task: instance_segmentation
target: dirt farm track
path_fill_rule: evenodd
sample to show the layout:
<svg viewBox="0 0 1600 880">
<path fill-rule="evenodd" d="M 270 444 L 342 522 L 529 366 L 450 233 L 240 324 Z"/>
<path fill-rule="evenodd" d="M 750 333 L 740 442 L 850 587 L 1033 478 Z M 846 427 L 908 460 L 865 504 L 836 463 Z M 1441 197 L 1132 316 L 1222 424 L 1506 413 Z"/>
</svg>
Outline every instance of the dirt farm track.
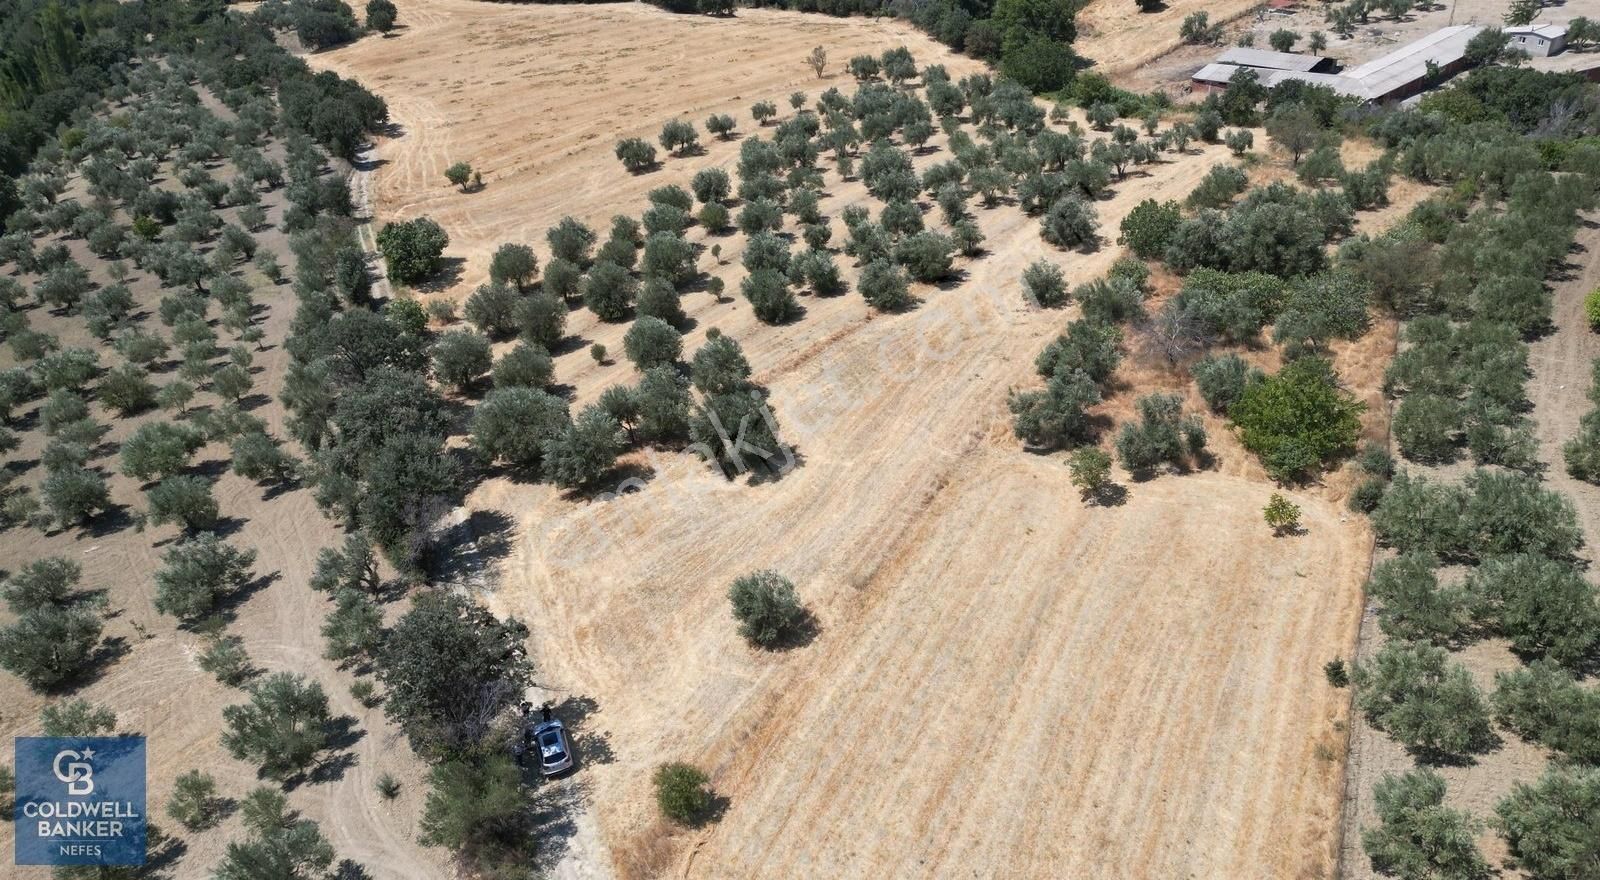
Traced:
<svg viewBox="0 0 1600 880">
<path fill-rule="evenodd" d="M 1059 252 L 1040 240 L 1036 221 L 1007 206 L 976 212 L 990 250 L 947 289 L 921 287 L 922 305 L 902 315 L 873 315 L 857 294 L 804 300 L 806 315 L 780 328 L 757 323 L 744 300 L 686 293 L 688 352 L 715 326 L 743 344 L 800 464 L 781 479 L 725 481 L 690 456 L 665 452 L 634 460 L 640 490 L 600 500 L 572 499 L 547 486 L 490 481 L 468 499 L 473 508 L 504 512 L 515 537 L 487 596 L 494 609 L 529 621 L 542 682 L 556 699 L 594 701 L 577 745 L 590 754 L 572 783 L 585 804 L 558 876 L 1327 878 L 1334 866 L 1347 695 L 1327 686 L 1320 667 L 1352 646 L 1371 540 L 1330 492 L 1298 493 L 1306 534 L 1274 539 L 1259 514 L 1271 490 L 1218 423 L 1209 423 L 1218 460 L 1208 471 L 1133 483 L 1120 506 L 1085 507 L 1060 456 L 1028 455 L 1010 435 L 1007 390 L 1035 384 L 1033 356 L 1074 314 L 1028 306 L 1016 286 L 1023 267 L 1042 256 L 1060 263 L 1073 283 L 1098 277 L 1121 252 L 1113 242 L 1091 255 Z M 957 78 L 975 68 L 902 24 L 747 10 L 728 20 L 671 16 L 644 5 L 544 6 L 416 0 L 401 3 L 401 32 L 312 57 L 313 64 L 355 76 L 388 99 L 397 133 L 378 143 L 374 190 L 378 220 L 430 215 L 447 228 L 459 277 L 421 295 L 462 299 L 486 277 L 489 253 L 503 241 L 526 241 L 547 257 L 543 230 L 567 213 L 603 230 L 614 213 L 639 213 L 650 188 L 687 181 L 699 167 L 735 165 L 739 144 L 709 140 L 703 155 L 666 159 L 658 172 L 629 177 L 611 153 L 619 137 L 654 137 L 665 120 L 731 113 L 751 136 L 750 104 L 854 86 L 841 69 L 849 55 L 907 44 L 920 63 L 944 63 Z M 738 638 L 726 604 L 728 582 L 757 568 L 775 568 L 793 579 L 819 624 L 811 642 L 780 653 L 753 652 Z M 708 770 L 723 802 L 720 820 L 696 831 L 669 831 L 655 819 L 648 772 L 662 760 L 689 760 Z M 1226 150 L 1200 144 L 1118 184 L 1096 210 L 1107 237 L 1142 198 L 1182 198 Z M 557 381 L 573 389 L 575 407 L 637 374 L 624 359 L 597 366 L 586 351 L 596 341 L 619 353 L 624 330 L 578 311 L 567 326 L 580 340 L 557 357 Z M 722 238 L 722 265 L 704 253 L 700 266 L 737 289 L 742 235 Z M 456 159 L 483 170 L 485 190 L 460 194 L 441 174 Z M 831 173 L 823 210 L 835 217 L 865 192 Z M 801 61 L 816 44 L 829 52 L 829 74 L 820 82 Z M 940 137 L 918 165 L 947 159 Z"/>
</svg>

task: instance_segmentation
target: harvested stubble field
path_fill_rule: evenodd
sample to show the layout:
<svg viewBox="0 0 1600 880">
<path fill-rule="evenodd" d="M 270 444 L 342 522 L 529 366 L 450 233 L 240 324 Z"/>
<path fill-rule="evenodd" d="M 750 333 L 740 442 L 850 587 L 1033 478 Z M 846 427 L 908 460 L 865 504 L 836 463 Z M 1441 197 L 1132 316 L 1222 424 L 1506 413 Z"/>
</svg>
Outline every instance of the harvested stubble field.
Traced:
<svg viewBox="0 0 1600 880">
<path fill-rule="evenodd" d="M 1063 253 L 1040 241 L 1037 222 L 1011 206 L 975 210 L 990 251 L 944 288 L 919 285 L 920 307 L 902 315 L 874 315 L 856 293 L 804 300 L 805 316 L 782 327 L 759 324 L 744 301 L 686 293 L 689 352 L 716 326 L 743 345 L 800 464 L 779 479 L 725 481 L 688 454 L 641 454 L 631 459 L 631 491 L 590 501 L 499 479 L 478 488 L 468 505 L 511 515 L 518 531 L 489 601 L 529 622 L 543 682 L 555 698 L 595 701 L 577 742 L 596 840 L 580 833 L 560 871 L 570 876 L 873 876 L 1326 877 L 1333 872 L 1347 695 L 1326 685 L 1321 665 L 1353 644 L 1372 539 L 1332 489 L 1298 493 L 1306 534 L 1275 539 L 1260 518 L 1272 486 L 1213 418 L 1213 468 L 1128 485 L 1123 504 L 1086 508 L 1059 457 L 1029 455 L 1010 434 L 1007 390 L 1036 384 L 1033 357 L 1074 313 L 1029 307 L 1016 279 L 1039 256 L 1059 262 L 1073 284 L 1101 276 L 1121 251 L 1111 240 L 1122 217 L 1143 198 L 1181 199 L 1226 150 L 1200 144 L 1131 175 L 1097 206 L 1105 246 L 1093 254 Z M 739 144 L 707 139 L 704 152 L 631 177 L 610 153 L 620 137 L 653 138 L 665 120 L 731 112 L 749 136 L 751 102 L 854 85 L 840 70 L 849 55 L 907 44 L 921 64 L 944 63 L 956 78 L 976 68 L 902 24 L 747 10 L 728 20 L 668 15 L 641 5 L 519 6 L 427 0 L 403 8 L 401 34 L 316 56 L 314 63 L 357 78 L 388 99 L 398 134 L 379 143 L 375 190 L 379 220 L 431 215 L 450 232 L 458 275 L 424 295 L 462 300 L 487 274 L 488 255 L 502 241 L 530 242 L 545 256 L 543 230 L 568 213 L 602 230 L 614 213 L 638 213 L 651 187 L 686 183 L 697 168 L 735 165 Z M 791 577 L 818 622 L 813 639 L 781 653 L 753 652 L 737 636 L 725 593 L 733 577 L 768 566 Z M 673 832 L 657 821 L 647 776 L 663 760 L 690 760 L 709 771 L 725 811 L 702 831 Z M 626 361 L 596 365 L 584 349 L 596 341 L 618 352 L 625 329 L 574 311 L 555 372 L 580 405 L 637 375 Z M 1377 334 L 1338 353 L 1356 391 L 1372 394 L 1393 335 Z M 1134 396 L 1175 379 L 1160 366 L 1132 358 L 1105 412 L 1125 412 Z M 830 174 L 824 207 L 841 242 L 840 208 L 867 200 L 861 183 Z M 702 253 L 699 267 L 737 289 L 742 235 L 722 237 L 722 264 Z M 462 194 L 441 173 L 458 159 L 483 169 L 486 189 Z M 818 43 L 829 51 L 830 73 L 820 82 L 801 60 Z M 941 135 L 917 165 L 945 159 Z"/>
</svg>

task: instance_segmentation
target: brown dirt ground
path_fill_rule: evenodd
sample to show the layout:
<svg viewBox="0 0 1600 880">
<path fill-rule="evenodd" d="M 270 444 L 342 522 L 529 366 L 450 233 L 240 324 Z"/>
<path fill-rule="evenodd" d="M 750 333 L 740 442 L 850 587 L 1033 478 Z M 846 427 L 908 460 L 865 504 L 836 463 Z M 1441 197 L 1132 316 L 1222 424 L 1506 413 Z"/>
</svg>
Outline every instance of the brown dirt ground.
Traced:
<svg viewBox="0 0 1600 880">
<path fill-rule="evenodd" d="M 1010 436 L 1006 389 L 1035 385 L 1032 357 L 1071 315 L 1028 308 L 1015 284 L 1023 266 L 1040 257 L 1059 262 L 1074 282 L 1101 275 L 1118 253 L 1062 254 L 1041 242 L 1035 222 L 1006 207 L 976 212 L 991 249 L 950 289 L 921 287 L 922 306 L 904 315 L 873 315 L 856 295 L 804 299 L 805 317 L 781 328 L 758 324 L 743 302 L 687 293 L 689 351 L 716 325 L 742 343 L 804 465 L 777 480 L 726 482 L 685 454 L 637 454 L 636 491 L 584 501 L 542 486 L 490 481 L 468 503 L 511 513 L 520 530 L 490 601 L 529 621 L 548 693 L 597 701 L 579 745 L 599 844 L 562 865 L 568 875 L 693 876 L 899 875 L 1320 877 L 1333 871 L 1346 697 L 1325 685 L 1320 665 L 1351 649 L 1371 540 L 1363 522 L 1345 513 L 1337 484 L 1300 493 L 1308 534 L 1273 540 L 1258 514 L 1272 487 L 1213 422 L 1217 464 L 1206 472 L 1131 484 L 1121 507 L 1086 509 L 1068 483 L 1061 458 L 1027 455 Z M 525 240 L 544 253 L 543 229 L 568 212 L 602 229 L 614 212 L 638 212 L 650 187 L 686 182 L 698 167 L 734 165 L 738 144 L 709 141 L 704 156 L 666 159 L 661 171 L 629 178 L 610 153 L 618 137 L 653 137 L 666 118 L 732 112 L 749 130 L 749 103 L 851 82 L 837 71 L 849 54 L 904 44 L 959 76 L 973 67 L 901 24 L 744 10 L 731 20 L 670 16 L 644 6 L 506 6 L 435 0 L 402 8 L 402 35 L 314 56 L 314 63 L 357 77 L 387 98 L 404 135 L 382 141 L 375 190 L 379 217 L 435 216 L 466 265 L 441 294 L 459 300 L 486 274 L 488 253 L 503 240 Z M 749 651 L 735 634 L 724 592 L 732 577 L 768 566 L 793 578 L 820 625 L 811 643 L 779 654 Z M 694 833 L 663 829 L 649 800 L 648 769 L 673 758 L 703 765 L 726 802 L 721 822 Z M 583 349 L 597 341 L 617 352 L 624 329 L 575 311 L 556 374 L 581 404 L 637 373 L 625 362 L 595 365 Z M 1204 146 L 1127 179 L 1097 208 L 1105 231 L 1142 198 L 1181 198 L 1226 151 Z M 1340 350 L 1341 363 L 1369 390 L 1392 347 L 1392 330 Z M 487 190 L 463 195 L 451 189 L 440 172 L 458 158 L 484 168 Z M 735 285 L 740 235 L 722 238 L 724 266 L 703 255 L 701 266 Z M 830 176 L 827 213 L 864 198 L 860 185 Z M 820 84 L 799 61 L 818 42 L 828 48 L 832 73 Z M 944 159 L 938 140 L 919 165 Z"/>
</svg>

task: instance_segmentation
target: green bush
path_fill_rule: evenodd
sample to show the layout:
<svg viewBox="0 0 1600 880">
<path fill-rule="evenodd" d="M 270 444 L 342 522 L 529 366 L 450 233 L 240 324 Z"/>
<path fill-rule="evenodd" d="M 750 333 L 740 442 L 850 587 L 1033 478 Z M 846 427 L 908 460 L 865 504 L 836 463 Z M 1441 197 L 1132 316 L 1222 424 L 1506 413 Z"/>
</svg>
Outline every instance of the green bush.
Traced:
<svg viewBox="0 0 1600 880">
<path fill-rule="evenodd" d="M 1430 769 L 1419 769 L 1400 776 L 1386 774 L 1375 786 L 1374 797 L 1380 825 L 1362 828 L 1361 841 L 1375 871 L 1384 875 L 1408 878 L 1450 878 L 1454 880 L 1482 880 L 1490 875 L 1489 868 L 1476 844 L 1477 824 L 1468 813 L 1444 806 L 1445 781 Z"/>
<path fill-rule="evenodd" d="M 1137 404 L 1140 422 L 1123 424 L 1115 443 L 1119 458 L 1129 471 L 1145 471 L 1164 463 L 1181 467 L 1203 454 L 1206 443 L 1205 430 L 1197 416 L 1181 416 L 1182 396 L 1174 394 L 1153 394 L 1140 398 Z"/>
<path fill-rule="evenodd" d="M 705 820 L 712 804 L 712 794 L 708 786 L 709 779 L 703 772 L 692 766 L 681 762 L 674 762 L 658 765 L 652 777 L 658 806 L 664 816 L 673 821 L 686 825 L 696 825 Z"/>
<path fill-rule="evenodd" d="M 1447 463 L 1455 459 L 1458 447 L 1457 440 L 1461 416 L 1455 400 L 1428 393 L 1413 393 L 1403 398 L 1394 418 L 1393 430 L 1402 455 L 1412 461 L 1427 464 Z"/>
<path fill-rule="evenodd" d="M 1427 642 L 1447 646 L 1461 637 L 1464 630 L 1472 621 L 1471 603 L 1468 591 L 1458 586 L 1444 586 L 1439 583 L 1435 573 L 1436 560 L 1424 553 L 1412 552 L 1382 562 L 1375 566 L 1367 587 L 1368 596 L 1380 603 L 1379 625 L 1383 632 L 1391 638 Z"/>
<path fill-rule="evenodd" d="M 1544 746 L 1581 763 L 1592 765 L 1600 761 L 1600 693 L 1578 685 L 1571 673 L 1552 661 L 1540 660 L 1522 668 L 1495 673 L 1496 688 L 1492 698 L 1497 722 L 1526 739 Z"/>
<path fill-rule="evenodd" d="M 1206 356 L 1191 366 L 1190 371 L 1203 398 L 1213 412 L 1225 415 L 1250 384 L 1261 381 L 1265 375 L 1259 370 L 1251 368 L 1245 360 L 1235 353 L 1222 356 Z"/>
<path fill-rule="evenodd" d="M 1365 407 L 1337 386 L 1331 365 L 1322 359 L 1304 358 L 1293 361 L 1274 375 L 1248 385 L 1227 412 L 1245 447 L 1256 454 L 1275 479 L 1297 480 L 1353 447 L 1360 430 L 1359 414 Z"/>
<path fill-rule="evenodd" d="M 754 645 L 766 648 L 776 647 L 798 635 L 805 622 L 805 612 L 799 601 L 793 583 L 776 572 L 764 570 L 736 579 L 728 591 L 735 619 L 739 621 L 741 635 Z"/>
<path fill-rule="evenodd" d="M 1424 755 L 1457 757 L 1479 753 L 1491 747 L 1494 740 L 1484 699 L 1465 667 L 1448 661 L 1447 652 L 1441 648 L 1395 640 L 1386 643 L 1369 664 L 1358 665 L 1354 678 L 1357 688 L 1357 704 L 1374 726 L 1387 732 L 1404 745 Z"/>
<path fill-rule="evenodd" d="M 1466 589 L 1473 599 L 1475 615 L 1481 624 L 1509 639 L 1513 648 L 1520 653 L 1542 656 L 1571 668 L 1583 668 L 1592 658 L 1600 633 L 1600 608 L 1596 602 L 1595 589 L 1571 563 L 1524 552 L 1487 559 L 1467 577 Z"/>
<path fill-rule="evenodd" d="M 1509 847 L 1515 865 L 1537 880 L 1560 880 L 1583 877 L 1591 873 L 1594 856 L 1594 829 L 1600 826 L 1600 769 L 1551 767 L 1536 784 L 1517 783 L 1509 796 L 1496 805 L 1497 824 Z"/>
</svg>

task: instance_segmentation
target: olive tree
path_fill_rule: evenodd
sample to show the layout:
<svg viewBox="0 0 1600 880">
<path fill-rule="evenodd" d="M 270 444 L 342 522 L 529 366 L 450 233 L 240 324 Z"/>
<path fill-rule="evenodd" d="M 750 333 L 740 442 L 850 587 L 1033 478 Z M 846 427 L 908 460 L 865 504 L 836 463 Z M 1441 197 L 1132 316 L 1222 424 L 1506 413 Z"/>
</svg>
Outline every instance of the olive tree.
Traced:
<svg viewBox="0 0 1600 880">
<path fill-rule="evenodd" d="M 798 635 L 805 623 L 805 613 L 792 582 L 775 571 L 761 570 L 734 580 L 728 592 L 735 619 L 740 623 L 740 634 L 752 644 L 764 648 L 773 648 Z"/>
</svg>

